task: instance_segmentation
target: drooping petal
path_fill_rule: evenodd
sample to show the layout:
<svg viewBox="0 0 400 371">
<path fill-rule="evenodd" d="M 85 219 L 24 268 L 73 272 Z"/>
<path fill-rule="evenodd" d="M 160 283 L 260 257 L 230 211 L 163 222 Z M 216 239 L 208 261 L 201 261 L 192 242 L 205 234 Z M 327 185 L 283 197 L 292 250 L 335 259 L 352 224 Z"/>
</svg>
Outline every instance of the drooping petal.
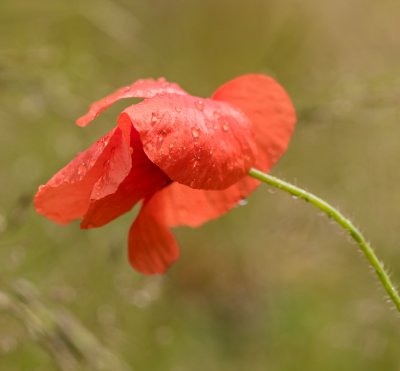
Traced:
<svg viewBox="0 0 400 371">
<path fill-rule="evenodd" d="M 261 170 L 268 171 L 276 162 L 286 150 L 295 125 L 296 117 L 293 105 L 289 97 L 283 88 L 272 78 L 259 74 L 249 74 L 234 79 L 224 84 L 216 90 L 211 98 L 220 101 L 228 102 L 242 110 L 252 123 L 256 139 L 260 149 L 259 154 L 261 161 L 257 161 L 257 165 Z"/>
<path fill-rule="evenodd" d="M 248 118 L 230 104 L 195 97 L 188 95 L 162 94 L 127 108 L 122 114 L 129 117 L 133 125 L 139 133 L 145 152 L 151 161 L 161 168 L 172 180 L 194 188 L 209 189 L 225 189 L 241 179 L 254 164 L 257 150 L 255 141 Z"/>
<path fill-rule="evenodd" d="M 106 224 L 121 215 L 131 210 L 137 202 L 150 196 L 170 182 L 168 176 L 149 160 L 144 152 L 137 132 L 133 129 L 131 124 L 128 125 L 132 128 L 130 136 L 131 154 L 131 160 L 132 166 L 129 174 L 119 186 L 115 192 L 105 197 L 96 197 L 92 194 L 90 205 L 86 212 L 81 223 L 81 228 L 88 228 L 99 227 Z"/>
<path fill-rule="evenodd" d="M 171 264 L 179 258 L 179 250 L 175 239 L 166 225 L 158 208 L 158 195 L 156 194 L 152 198 L 145 201 L 138 216 L 132 225 L 129 232 L 128 245 L 128 255 L 130 264 L 139 271 L 146 274 L 159 274 L 164 273 Z"/>
<path fill-rule="evenodd" d="M 163 77 L 156 80 L 150 79 L 141 79 L 128 86 L 123 87 L 102 99 L 92 104 L 88 112 L 76 121 L 77 125 L 82 127 L 86 126 L 102 112 L 121 99 L 130 98 L 150 98 L 162 93 L 181 94 L 187 94 L 184 90 L 174 83 L 167 82 Z"/>
<path fill-rule="evenodd" d="M 238 205 L 242 201 L 259 185 L 259 181 L 249 177 L 246 177 L 237 183 L 222 191 L 208 190 L 196 190 L 178 183 L 174 183 L 163 189 L 157 194 L 157 199 L 153 201 L 158 203 L 157 207 L 166 224 L 171 227 L 176 227 L 182 225 L 193 227 L 197 227 L 206 222 L 219 217 Z"/>
<path fill-rule="evenodd" d="M 104 196 L 116 191 L 119 185 L 128 174 L 131 166 L 129 143 L 125 139 L 120 128 L 117 127 L 97 141 L 85 151 L 80 154 L 54 176 L 44 185 L 40 186 L 34 200 L 36 209 L 39 213 L 56 222 L 62 224 L 67 223 L 82 216 L 88 208 L 91 195 L 94 189 L 97 196 Z"/>
</svg>

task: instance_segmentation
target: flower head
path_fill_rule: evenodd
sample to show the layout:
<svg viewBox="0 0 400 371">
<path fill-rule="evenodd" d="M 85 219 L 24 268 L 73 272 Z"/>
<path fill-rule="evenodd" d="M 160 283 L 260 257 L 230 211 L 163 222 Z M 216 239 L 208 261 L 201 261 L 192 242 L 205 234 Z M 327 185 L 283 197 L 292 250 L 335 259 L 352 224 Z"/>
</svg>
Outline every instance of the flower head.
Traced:
<svg viewBox="0 0 400 371">
<path fill-rule="evenodd" d="M 128 241 L 129 261 L 134 268 L 146 274 L 162 273 L 178 258 L 179 252 L 176 241 L 168 228 L 183 225 L 196 227 L 227 212 L 253 191 L 260 182 L 246 175 L 249 169 L 255 166 L 264 171 L 268 171 L 286 150 L 295 122 L 295 112 L 289 97 L 280 85 L 271 78 L 258 74 L 240 76 L 224 84 L 208 100 L 190 95 L 177 85 L 162 79 L 155 80 L 149 79 L 139 80 L 91 105 L 88 113 L 77 120 L 78 126 L 86 126 L 103 111 L 119 100 L 125 98 L 144 98 L 141 103 L 129 106 L 119 115 L 116 127 L 75 158 L 39 189 L 35 197 L 36 210 L 53 221 L 64 224 L 76 219 L 81 219 L 81 228 L 101 227 L 131 209 L 135 204 L 142 201 L 141 211 L 130 228 Z"/>
</svg>

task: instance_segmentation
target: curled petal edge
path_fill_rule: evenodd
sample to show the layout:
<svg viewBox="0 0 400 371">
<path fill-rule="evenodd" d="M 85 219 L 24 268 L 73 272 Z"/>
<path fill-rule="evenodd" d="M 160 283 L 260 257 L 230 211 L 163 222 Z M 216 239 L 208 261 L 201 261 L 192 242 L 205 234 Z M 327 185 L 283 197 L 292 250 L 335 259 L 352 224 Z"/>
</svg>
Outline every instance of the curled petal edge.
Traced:
<svg viewBox="0 0 400 371">
<path fill-rule="evenodd" d="M 138 80 L 132 84 L 121 88 L 109 95 L 92 104 L 87 113 L 76 120 L 77 126 L 85 127 L 105 110 L 121 99 L 132 98 L 150 98 L 163 93 L 187 95 L 186 91 L 174 83 L 167 82 L 163 77 L 156 80 L 152 79 L 144 79 Z"/>
</svg>

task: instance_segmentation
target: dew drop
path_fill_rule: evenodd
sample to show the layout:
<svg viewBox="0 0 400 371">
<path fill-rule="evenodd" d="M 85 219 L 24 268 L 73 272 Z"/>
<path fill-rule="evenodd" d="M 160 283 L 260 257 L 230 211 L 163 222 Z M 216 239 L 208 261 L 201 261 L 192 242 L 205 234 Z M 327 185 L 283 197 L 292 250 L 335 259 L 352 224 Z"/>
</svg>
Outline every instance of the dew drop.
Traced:
<svg viewBox="0 0 400 371">
<path fill-rule="evenodd" d="M 151 120 L 152 124 L 154 124 L 158 121 L 158 117 L 156 113 L 153 112 L 152 115 Z"/>
<path fill-rule="evenodd" d="M 169 146 L 170 150 L 171 149 L 174 147 L 173 143 L 170 143 Z"/>
<path fill-rule="evenodd" d="M 244 206 L 248 204 L 248 200 L 244 198 L 240 200 L 239 199 L 238 205 L 240 206 Z"/>
<path fill-rule="evenodd" d="M 105 146 L 105 142 L 103 138 L 100 142 L 99 140 L 98 146 L 98 150 L 101 151 L 103 150 Z"/>
<path fill-rule="evenodd" d="M 81 175 L 86 169 L 86 168 L 84 163 L 83 163 L 79 165 L 78 170 L 78 175 Z"/>
<path fill-rule="evenodd" d="M 293 198 L 291 199 L 297 200 L 299 197 L 295 195 L 290 196 Z"/>
<path fill-rule="evenodd" d="M 196 140 L 197 140 L 200 134 L 199 129 L 195 127 L 194 126 L 191 130 L 193 138 Z"/>
<path fill-rule="evenodd" d="M 213 113 L 213 117 L 218 120 L 219 119 L 221 115 L 219 110 L 215 110 Z"/>
<path fill-rule="evenodd" d="M 195 104 L 196 108 L 200 111 L 203 111 L 204 109 L 204 102 L 201 100 L 199 100 L 195 102 Z"/>
<path fill-rule="evenodd" d="M 180 113 L 182 111 L 182 107 L 179 105 L 178 104 L 175 108 L 176 112 Z"/>
<path fill-rule="evenodd" d="M 160 143 L 162 141 L 167 133 L 164 129 L 160 131 L 158 139 Z"/>
<path fill-rule="evenodd" d="M 227 132 L 229 130 L 229 126 L 227 121 L 225 121 L 222 125 L 222 127 L 223 131 Z"/>
</svg>

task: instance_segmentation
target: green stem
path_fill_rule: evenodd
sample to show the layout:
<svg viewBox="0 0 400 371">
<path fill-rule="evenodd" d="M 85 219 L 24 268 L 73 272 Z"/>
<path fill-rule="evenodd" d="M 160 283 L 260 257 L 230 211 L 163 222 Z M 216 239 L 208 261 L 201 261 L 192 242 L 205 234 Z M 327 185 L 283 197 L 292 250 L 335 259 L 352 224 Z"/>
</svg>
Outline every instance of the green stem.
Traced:
<svg viewBox="0 0 400 371">
<path fill-rule="evenodd" d="M 261 181 L 262 182 L 287 192 L 297 198 L 302 199 L 312 204 L 322 211 L 344 228 L 357 243 L 373 268 L 387 293 L 399 312 L 400 312 L 400 297 L 398 292 L 391 280 L 388 274 L 385 270 L 382 262 L 380 262 L 373 249 L 358 229 L 354 226 L 352 222 L 348 219 L 336 209 L 328 203 L 320 198 L 298 187 L 268 174 L 262 172 L 256 169 L 250 169 L 249 174 L 252 177 Z"/>
</svg>

